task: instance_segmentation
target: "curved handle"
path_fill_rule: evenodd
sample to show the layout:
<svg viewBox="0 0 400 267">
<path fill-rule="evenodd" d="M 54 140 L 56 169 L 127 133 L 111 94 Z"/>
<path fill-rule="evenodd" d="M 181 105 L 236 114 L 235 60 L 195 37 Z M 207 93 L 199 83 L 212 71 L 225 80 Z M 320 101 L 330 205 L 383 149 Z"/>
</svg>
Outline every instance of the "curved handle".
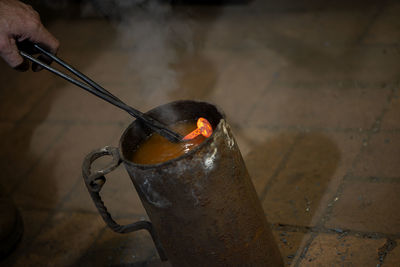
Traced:
<svg viewBox="0 0 400 267">
<path fill-rule="evenodd" d="M 114 221 L 111 215 L 107 210 L 101 198 L 100 193 L 101 189 L 106 181 L 105 175 L 109 173 L 119 166 L 121 162 L 118 150 L 118 148 L 110 147 L 104 147 L 104 148 L 96 150 L 87 155 L 84 160 L 82 166 L 82 172 L 85 183 L 89 193 L 95 205 L 106 224 L 114 231 L 120 233 L 127 233 L 143 229 L 146 229 L 150 234 L 156 247 L 161 260 L 163 261 L 167 260 L 164 250 L 154 230 L 152 223 L 148 221 L 140 221 L 125 225 L 121 225 Z M 111 163 L 103 169 L 92 173 L 91 170 L 91 166 L 94 161 L 99 158 L 107 155 L 112 156 L 113 159 Z"/>
</svg>

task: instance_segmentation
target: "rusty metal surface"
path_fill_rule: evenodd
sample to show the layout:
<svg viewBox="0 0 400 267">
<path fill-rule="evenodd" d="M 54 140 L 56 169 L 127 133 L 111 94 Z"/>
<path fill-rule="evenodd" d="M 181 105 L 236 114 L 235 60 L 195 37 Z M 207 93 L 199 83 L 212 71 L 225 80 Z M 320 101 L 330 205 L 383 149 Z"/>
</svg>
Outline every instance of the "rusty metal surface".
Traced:
<svg viewBox="0 0 400 267">
<path fill-rule="evenodd" d="M 145 138 L 148 132 L 139 122 L 134 122 L 125 132 L 120 141 L 121 156 L 152 223 L 160 239 L 169 260 L 175 266 L 282 266 L 282 261 L 259 200 L 247 171 L 238 147 L 229 127 L 222 114 L 211 104 L 189 101 L 180 101 L 159 107 L 148 113 L 166 124 L 182 120 L 195 119 L 200 116 L 208 119 L 215 129 L 213 135 L 199 146 L 183 156 L 164 163 L 153 165 L 139 165 L 128 161 L 137 145 Z"/>
</svg>

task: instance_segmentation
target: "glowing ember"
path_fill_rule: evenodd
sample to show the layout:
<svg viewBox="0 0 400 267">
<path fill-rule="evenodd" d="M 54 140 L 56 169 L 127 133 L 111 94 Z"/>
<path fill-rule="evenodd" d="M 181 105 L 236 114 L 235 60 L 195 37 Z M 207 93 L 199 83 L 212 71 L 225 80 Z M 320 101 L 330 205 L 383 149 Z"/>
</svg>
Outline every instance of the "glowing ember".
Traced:
<svg viewBox="0 0 400 267">
<path fill-rule="evenodd" d="M 199 127 L 184 137 L 183 140 L 190 140 L 196 137 L 201 134 L 202 135 L 207 138 L 207 137 L 211 136 L 211 135 L 213 131 L 211 124 L 209 123 L 207 119 L 203 118 L 200 117 L 197 122 L 197 127 Z"/>
</svg>

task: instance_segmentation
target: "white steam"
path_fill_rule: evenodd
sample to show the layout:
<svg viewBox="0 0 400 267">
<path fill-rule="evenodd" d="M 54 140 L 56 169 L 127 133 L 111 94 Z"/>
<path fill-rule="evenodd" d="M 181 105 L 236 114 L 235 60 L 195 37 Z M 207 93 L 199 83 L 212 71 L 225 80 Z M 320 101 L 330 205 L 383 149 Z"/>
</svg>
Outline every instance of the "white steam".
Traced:
<svg viewBox="0 0 400 267">
<path fill-rule="evenodd" d="M 118 28 L 122 42 L 129 55 L 130 68 L 139 78 L 139 84 L 135 87 L 145 93 L 147 99 L 153 103 L 161 103 L 169 101 L 168 93 L 179 88 L 177 73 L 173 68 L 179 58 L 178 52 L 190 52 L 193 48 L 192 32 L 189 25 L 189 19 L 180 13 L 174 11 L 169 4 L 163 3 L 153 0 L 149 0 L 129 9 L 129 12 L 123 13 L 119 23 Z"/>
</svg>

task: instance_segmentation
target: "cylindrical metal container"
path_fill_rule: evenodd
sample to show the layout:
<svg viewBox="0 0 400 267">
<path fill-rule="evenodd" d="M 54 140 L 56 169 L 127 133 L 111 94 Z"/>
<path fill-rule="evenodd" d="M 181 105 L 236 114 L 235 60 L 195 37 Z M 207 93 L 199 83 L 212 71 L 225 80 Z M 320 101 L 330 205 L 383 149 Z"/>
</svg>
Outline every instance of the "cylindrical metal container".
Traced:
<svg viewBox="0 0 400 267">
<path fill-rule="evenodd" d="M 119 149 L 106 148 L 92 153 L 86 159 L 83 166 L 83 172 L 87 186 L 101 214 L 111 228 L 118 232 L 126 232 L 146 228 L 151 233 L 162 259 L 168 258 L 173 266 L 282 266 L 282 261 L 259 200 L 247 171 L 237 144 L 223 115 L 216 107 L 208 103 L 191 101 L 178 101 L 155 108 L 146 114 L 167 125 L 183 120 L 195 120 L 199 117 L 204 117 L 213 125 L 214 133 L 201 144 L 180 157 L 160 164 L 148 165 L 135 164 L 129 160 L 140 143 L 144 141 L 151 132 L 148 128 L 138 121 L 133 122 L 122 135 Z M 98 194 L 105 180 L 104 175 L 116 167 L 122 160 L 146 210 L 151 222 L 140 222 L 127 226 L 120 226 L 115 223 L 107 212 Z M 113 154 L 115 161 L 108 169 L 92 174 L 90 168 L 92 161 L 104 154 Z"/>
</svg>

